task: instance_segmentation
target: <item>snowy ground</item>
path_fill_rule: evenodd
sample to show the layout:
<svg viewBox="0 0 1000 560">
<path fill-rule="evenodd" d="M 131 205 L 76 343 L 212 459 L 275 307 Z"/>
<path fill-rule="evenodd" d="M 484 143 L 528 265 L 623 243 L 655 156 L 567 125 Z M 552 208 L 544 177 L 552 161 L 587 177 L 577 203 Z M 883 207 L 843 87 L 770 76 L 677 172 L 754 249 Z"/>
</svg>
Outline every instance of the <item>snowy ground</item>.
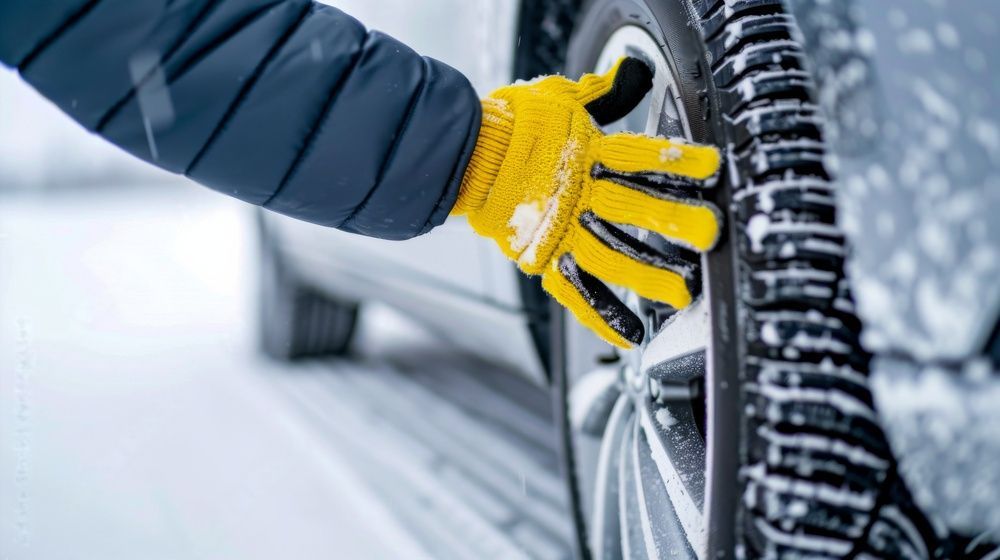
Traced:
<svg viewBox="0 0 1000 560">
<path fill-rule="evenodd" d="M 561 486 L 548 445 L 552 436 L 543 399 L 488 366 L 455 354 L 386 312 L 368 313 L 358 356 L 350 360 L 285 367 L 262 360 L 252 349 L 253 252 L 249 210 L 212 193 L 184 185 L 117 191 L 64 192 L 46 197 L 0 197 L 0 558 L 418 558 L 566 558 L 568 533 Z"/>
</svg>

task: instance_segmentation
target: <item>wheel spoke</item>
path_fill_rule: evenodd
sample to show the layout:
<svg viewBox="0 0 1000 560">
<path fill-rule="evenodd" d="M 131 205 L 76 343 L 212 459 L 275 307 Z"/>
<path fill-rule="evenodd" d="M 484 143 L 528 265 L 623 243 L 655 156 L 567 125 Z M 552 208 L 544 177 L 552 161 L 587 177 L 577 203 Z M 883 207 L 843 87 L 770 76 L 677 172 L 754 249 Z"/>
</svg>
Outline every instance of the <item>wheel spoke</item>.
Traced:
<svg viewBox="0 0 1000 560">
<path fill-rule="evenodd" d="M 703 297 L 690 307 L 676 314 L 648 344 L 643 353 L 640 367 L 642 372 L 653 377 L 673 376 L 668 380 L 678 382 L 691 380 L 681 377 L 685 374 L 693 376 L 704 375 L 704 364 L 699 371 L 684 369 L 673 373 L 671 364 L 690 356 L 704 355 L 706 344 L 709 339 L 709 326 L 708 310 Z"/>
<path fill-rule="evenodd" d="M 644 405 L 638 407 L 637 416 L 650 448 L 650 454 L 670 498 L 670 502 L 680 521 L 692 547 L 700 556 L 705 549 L 706 539 L 704 519 L 705 445 L 698 431 L 690 406 L 676 403 L 661 405 L 648 398 Z"/>
<path fill-rule="evenodd" d="M 618 508 L 619 478 L 619 451 L 630 424 L 633 407 L 629 397 L 622 395 L 616 401 L 609 418 L 600 449 L 597 469 L 594 506 L 591 527 L 591 547 L 595 560 L 608 560 L 622 558 L 620 546 Z"/>
<path fill-rule="evenodd" d="M 646 546 L 643 528 L 644 518 L 639 507 L 639 497 L 635 490 L 638 484 L 634 462 L 633 443 L 637 436 L 637 424 L 632 422 L 626 433 L 618 453 L 619 485 L 619 491 L 618 495 L 619 503 L 618 513 L 622 553 L 622 558 L 640 560 L 649 558 L 646 552 Z"/>
<path fill-rule="evenodd" d="M 706 350 L 698 350 L 691 353 L 680 356 L 668 361 L 661 362 L 647 371 L 648 376 L 664 385 L 689 385 L 691 380 L 704 377 L 706 372 Z"/>
<path fill-rule="evenodd" d="M 674 509 L 655 461 L 644 430 L 639 430 L 636 424 L 636 433 L 633 443 L 633 460 L 635 469 L 636 491 L 642 518 L 642 526 L 647 554 L 650 558 L 683 558 L 694 559 L 698 557 L 688 541 L 685 531 Z"/>
</svg>

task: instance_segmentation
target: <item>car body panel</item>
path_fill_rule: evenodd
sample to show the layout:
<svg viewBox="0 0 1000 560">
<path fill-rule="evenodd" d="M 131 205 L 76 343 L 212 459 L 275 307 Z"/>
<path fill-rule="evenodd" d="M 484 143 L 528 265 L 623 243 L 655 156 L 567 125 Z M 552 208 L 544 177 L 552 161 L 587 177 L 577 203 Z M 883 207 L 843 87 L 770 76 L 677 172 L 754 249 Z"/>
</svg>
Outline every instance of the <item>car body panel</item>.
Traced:
<svg viewBox="0 0 1000 560">
<path fill-rule="evenodd" d="M 525 315 L 522 309 L 496 303 L 473 289 L 475 281 L 466 286 L 442 282 L 439 278 L 411 268 L 393 257 L 393 252 L 368 252 L 369 247 L 387 242 L 335 231 L 336 235 L 315 227 L 299 227 L 283 217 L 267 219 L 269 235 L 274 235 L 299 278 L 335 299 L 382 302 L 411 316 L 460 348 L 505 366 L 539 384 L 545 384 L 546 376 L 530 336 Z M 463 246 L 472 235 L 463 233 L 451 237 L 446 229 L 434 237 L 426 236 L 405 242 L 421 246 L 419 252 L 434 261 L 433 249 L 445 243 L 451 248 Z M 465 266 L 470 275 L 479 275 L 481 263 L 472 258 L 473 267 Z M 468 251 L 475 258 L 477 251 Z"/>
</svg>

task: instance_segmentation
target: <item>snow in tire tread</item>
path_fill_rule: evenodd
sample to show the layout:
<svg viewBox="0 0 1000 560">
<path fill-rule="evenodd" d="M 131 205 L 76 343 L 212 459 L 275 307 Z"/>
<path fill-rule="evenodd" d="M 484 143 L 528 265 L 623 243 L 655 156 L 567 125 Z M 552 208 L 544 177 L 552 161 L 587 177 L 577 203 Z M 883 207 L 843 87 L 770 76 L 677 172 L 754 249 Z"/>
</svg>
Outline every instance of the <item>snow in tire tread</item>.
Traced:
<svg viewBox="0 0 1000 560">
<path fill-rule="evenodd" d="M 740 533 L 738 552 L 746 558 L 933 558 L 947 554 L 942 531 L 933 527 L 915 507 L 895 473 L 895 467 L 876 415 L 867 383 L 869 357 L 859 343 L 860 328 L 844 276 L 846 239 L 837 226 L 833 186 L 824 164 L 826 149 L 814 85 L 805 65 L 796 24 L 779 0 L 693 0 L 725 125 L 734 195 L 732 213 L 736 224 L 741 326 L 748 346 L 743 380 L 745 409 L 742 442 Z"/>
</svg>

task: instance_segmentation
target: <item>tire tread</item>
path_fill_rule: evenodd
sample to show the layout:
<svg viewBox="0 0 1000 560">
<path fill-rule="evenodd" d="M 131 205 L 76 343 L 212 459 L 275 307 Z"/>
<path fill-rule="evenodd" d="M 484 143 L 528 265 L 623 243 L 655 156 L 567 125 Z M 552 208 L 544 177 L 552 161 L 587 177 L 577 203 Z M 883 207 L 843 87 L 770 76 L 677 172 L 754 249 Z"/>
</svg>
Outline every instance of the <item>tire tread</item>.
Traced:
<svg viewBox="0 0 1000 560">
<path fill-rule="evenodd" d="M 743 386 L 745 407 L 741 477 L 742 501 L 737 526 L 745 528 L 737 545 L 742 557 L 795 559 L 832 557 L 915 558 L 941 557 L 946 534 L 934 528 L 915 506 L 897 477 L 889 446 L 879 424 L 867 380 L 870 357 L 860 345 L 860 328 L 844 273 L 847 239 L 837 226 L 834 187 L 825 166 L 826 148 L 813 79 L 807 70 L 796 24 L 778 0 L 694 0 L 730 145 L 731 164 L 739 176 L 733 177 L 741 315 L 747 352 Z"/>
</svg>

